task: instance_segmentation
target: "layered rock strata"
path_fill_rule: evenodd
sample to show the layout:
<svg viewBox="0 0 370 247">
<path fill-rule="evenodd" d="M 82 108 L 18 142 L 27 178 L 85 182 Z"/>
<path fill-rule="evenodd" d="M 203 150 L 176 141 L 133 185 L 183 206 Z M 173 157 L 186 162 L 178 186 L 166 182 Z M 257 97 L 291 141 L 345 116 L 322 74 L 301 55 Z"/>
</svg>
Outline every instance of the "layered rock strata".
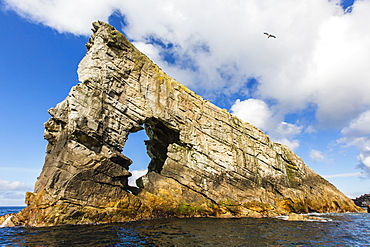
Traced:
<svg viewBox="0 0 370 247">
<path fill-rule="evenodd" d="M 45 138 L 48 142 L 45 163 L 41 174 L 36 183 L 34 192 L 26 195 L 27 207 L 12 219 L 15 225 L 46 226 L 61 224 L 103 223 L 162 217 L 195 217 L 199 216 L 220 217 L 259 217 L 293 213 L 362 211 L 331 184 L 315 173 L 296 155 L 286 146 L 271 142 L 263 132 L 202 98 L 169 76 L 137 49 L 120 33 L 107 23 L 95 22 L 93 34 L 87 45 L 88 52 L 79 65 L 78 71 L 80 83 L 72 88 L 67 98 L 49 111 L 51 118 L 45 124 Z M 146 141 L 147 152 L 151 159 L 147 174 L 137 181 L 139 188 L 128 186 L 128 179 L 131 175 L 129 168 L 132 161 L 121 153 L 130 134 L 145 129 L 150 140 Z"/>
</svg>

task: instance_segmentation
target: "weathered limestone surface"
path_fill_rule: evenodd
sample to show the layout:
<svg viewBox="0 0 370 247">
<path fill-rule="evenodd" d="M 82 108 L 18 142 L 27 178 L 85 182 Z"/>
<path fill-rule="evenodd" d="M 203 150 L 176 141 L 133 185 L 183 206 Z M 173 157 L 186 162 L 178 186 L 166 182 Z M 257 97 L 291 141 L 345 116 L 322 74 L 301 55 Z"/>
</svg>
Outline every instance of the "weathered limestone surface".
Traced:
<svg viewBox="0 0 370 247">
<path fill-rule="evenodd" d="M 253 217 L 272 216 L 292 213 L 362 211 L 331 184 L 315 173 L 286 146 L 271 142 L 263 132 L 203 99 L 170 77 L 138 50 L 120 33 L 108 24 L 97 22 L 93 24 L 93 34 L 87 45 L 88 52 L 81 62 L 78 71 L 80 83 L 73 87 L 67 98 L 49 111 L 51 118 L 45 125 L 45 138 L 48 142 L 46 159 L 42 172 L 35 186 L 35 191 L 26 195 L 27 207 L 11 220 L 17 225 L 43 226 L 65 224 L 100 223 L 174 216 Z M 129 167 L 132 161 L 121 153 L 129 134 L 144 129 L 150 139 L 146 143 L 151 162 L 148 166 L 149 172 L 137 182 L 140 188 L 133 188 L 128 185 Z"/>
</svg>

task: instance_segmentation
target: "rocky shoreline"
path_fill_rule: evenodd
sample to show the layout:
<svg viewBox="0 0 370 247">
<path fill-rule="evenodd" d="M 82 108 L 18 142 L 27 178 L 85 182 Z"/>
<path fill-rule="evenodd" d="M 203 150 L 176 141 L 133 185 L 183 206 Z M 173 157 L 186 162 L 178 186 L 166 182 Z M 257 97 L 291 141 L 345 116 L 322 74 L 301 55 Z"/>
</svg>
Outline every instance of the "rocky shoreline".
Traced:
<svg viewBox="0 0 370 247">
<path fill-rule="evenodd" d="M 354 199 L 353 200 L 356 205 L 362 207 L 366 207 L 370 206 L 370 194 L 363 194 L 365 195 L 361 195 L 361 196 Z"/>
<path fill-rule="evenodd" d="M 370 213 L 370 194 L 363 194 L 365 195 L 361 195 L 361 196 L 354 199 L 353 200 L 356 206 L 362 207 L 367 209 L 367 212 Z"/>
</svg>

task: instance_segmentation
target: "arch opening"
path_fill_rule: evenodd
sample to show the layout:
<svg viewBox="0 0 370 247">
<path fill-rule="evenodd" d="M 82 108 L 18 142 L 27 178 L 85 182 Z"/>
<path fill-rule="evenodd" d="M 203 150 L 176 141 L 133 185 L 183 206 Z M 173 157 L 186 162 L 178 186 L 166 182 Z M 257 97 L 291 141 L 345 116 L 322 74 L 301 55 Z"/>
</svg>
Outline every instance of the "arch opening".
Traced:
<svg viewBox="0 0 370 247">
<path fill-rule="evenodd" d="M 166 126 L 166 124 L 155 118 L 150 118 L 145 122 L 144 127 L 145 131 L 141 130 L 137 130 L 130 133 L 129 134 L 122 152 L 125 156 L 131 158 L 132 163 L 129 167 L 129 171 L 131 172 L 132 176 L 128 178 L 128 185 L 134 190 L 132 187 L 143 187 L 143 184 L 140 178 L 150 172 L 155 172 L 160 174 L 163 168 L 163 166 L 167 158 L 168 146 L 173 143 L 180 143 L 179 132 Z"/>
<path fill-rule="evenodd" d="M 151 159 L 148 168 L 148 172 L 152 171 L 157 173 L 161 173 L 164 164 L 167 157 L 167 150 L 169 145 L 173 143 L 180 143 L 179 135 L 180 137 L 179 132 L 168 127 L 164 123 L 157 119 L 151 118 L 145 123 L 144 127 L 147 134 L 149 138 L 149 140 L 145 142 L 147 149 L 148 154 Z"/>
<path fill-rule="evenodd" d="M 129 167 L 129 171 L 131 172 L 132 176 L 128 178 L 128 185 L 132 187 L 137 187 L 136 182 L 138 178 L 146 174 L 148 170 L 148 165 L 150 162 L 150 158 L 147 153 L 146 149 L 145 142 L 149 139 L 144 130 L 138 130 L 140 131 L 133 132 L 129 134 L 125 144 L 123 148 L 122 154 L 131 159 L 133 163 Z"/>
</svg>

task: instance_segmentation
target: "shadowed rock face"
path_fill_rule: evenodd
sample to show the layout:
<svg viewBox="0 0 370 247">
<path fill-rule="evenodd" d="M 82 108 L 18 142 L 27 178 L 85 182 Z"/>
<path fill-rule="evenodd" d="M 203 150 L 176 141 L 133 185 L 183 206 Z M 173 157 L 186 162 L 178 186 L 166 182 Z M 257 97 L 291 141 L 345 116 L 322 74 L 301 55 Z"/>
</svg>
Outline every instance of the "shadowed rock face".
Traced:
<svg viewBox="0 0 370 247">
<path fill-rule="evenodd" d="M 355 198 L 357 199 L 353 199 L 354 203 L 358 206 L 363 207 L 370 207 L 370 194 L 363 194 L 365 195 L 360 195 L 362 196 Z"/>
<path fill-rule="evenodd" d="M 93 34 L 87 45 L 88 52 L 81 62 L 78 71 L 80 83 L 73 87 L 67 98 L 49 111 L 51 118 L 45 125 L 45 138 L 48 142 L 46 159 L 42 172 L 36 183 L 34 192 L 26 195 L 27 207 L 11 220 L 17 225 L 41 226 L 63 224 L 101 223 L 160 217 L 212 216 L 217 217 L 243 216 L 250 217 L 272 216 L 291 213 L 361 211 L 358 207 L 331 184 L 315 173 L 286 146 L 271 142 L 263 132 L 203 99 L 170 77 L 138 50 L 120 33 L 107 23 L 95 22 Z M 149 173 L 137 181 L 139 188 L 128 186 L 129 168 L 132 161 L 121 153 L 129 134 L 143 129 L 147 132 L 149 139 L 146 144 L 151 161 L 148 167 Z"/>
</svg>

